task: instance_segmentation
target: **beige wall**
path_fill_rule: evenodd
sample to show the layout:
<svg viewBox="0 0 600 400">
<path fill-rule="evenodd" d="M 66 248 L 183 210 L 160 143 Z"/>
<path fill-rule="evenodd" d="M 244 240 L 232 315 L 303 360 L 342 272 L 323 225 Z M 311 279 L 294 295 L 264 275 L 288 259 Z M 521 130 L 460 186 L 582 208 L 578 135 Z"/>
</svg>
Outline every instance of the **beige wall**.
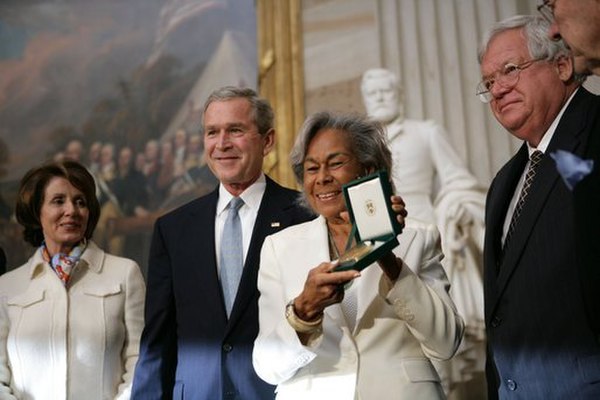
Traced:
<svg viewBox="0 0 600 400">
<path fill-rule="evenodd" d="M 359 87 L 361 75 L 367 68 L 380 67 L 388 68 L 401 77 L 405 91 L 405 107 L 407 118 L 434 119 L 447 129 L 450 140 L 469 168 L 485 186 L 489 183 L 494 174 L 520 144 L 502 131 L 487 109 L 474 95 L 474 89 L 479 79 L 476 51 L 479 39 L 486 27 L 496 21 L 515 14 L 535 12 L 536 0 L 484 0 L 325 0 L 321 1 L 304 1 L 302 10 L 303 26 L 306 113 L 324 109 L 364 112 Z"/>
<path fill-rule="evenodd" d="M 494 22 L 518 14 L 536 13 L 537 0 L 303 0 L 302 4 L 302 25 L 304 52 L 305 108 L 307 114 L 323 109 L 364 112 L 359 89 L 361 75 L 367 68 L 380 67 L 388 68 L 401 77 L 405 90 L 405 107 L 407 118 L 432 119 L 444 126 L 457 152 L 484 186 L 488 185 L 496 172 L 516 150 L 520 143 L 505 132 L 489 112 L 488 107 L 479 101 L 474 94 L 476 84 L 479 80 L 479 68 L 476 57 L 478 43 L 484 31 Z M 590 86 L 599 87 L 597 81 Z"/>
<path fill-rule="evenodd" d="M 494 22 L 518 14 L 536 13 L 537 0 L 295 0 L 289 3 L 275 0 L 259 0 L 259 33 L 267 27 L 294 30 L 297 26 L 290 23 L 290 14 L 298 13 L 298 41 L 291 36 L 277 34 L 274 28 L 272 40 L 259 40 L 263 45 L 259 55 L 259 65 L 278 65 L 278 75 L 261 79 L 261 90 L 274 103 L 287 108 L 276 113 L 280 126 L 278 134 L 281 142 L 276 155 L 268 163 L 271 174 L 287 185 L 294 186 L 287 164 L 287 155 L 303 116 L 321 110 L 364 112 L 359 86 L 362 73 L 368 68 L 381 67 L 393 70 L 404 83 L 406 116 L 410 118 L 435 120 L 446 128 L 450 141 L 467 166 L 485 187 L 496 173 L 521 144 L 505 132 L 495 120 L 486 106 L 475 97 L 474 91 L 480 75 L 476 56 L 478 44 L 483 33 Z M 265 10 L 279 10 L 283 18 L 277 18 L 274 11 L 268 11 L 268 18 L 261 23 L 261 4 Z M 588 84 L 599 92 L 600 86 L 597 79 Z M 288 69 L 286 60 L 291 58 L 293 63 Z M 262 89 L 267 86 L 271 88 L 266 92 Z"/>
</svg>

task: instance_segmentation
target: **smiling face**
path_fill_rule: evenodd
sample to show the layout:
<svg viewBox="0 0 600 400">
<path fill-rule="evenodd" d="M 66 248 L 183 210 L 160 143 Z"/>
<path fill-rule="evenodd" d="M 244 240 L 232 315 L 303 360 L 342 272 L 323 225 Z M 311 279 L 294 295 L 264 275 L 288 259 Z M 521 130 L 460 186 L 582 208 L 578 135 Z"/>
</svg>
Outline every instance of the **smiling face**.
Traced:
<svg viewBox="0 0 600 400">
<path fill-rule="evenodd" d="M 527 68 L 520 71 L 518 80 L 515 86 L 506 88 L 499 84 L 494 84 L 490 91 L 493 97 L 490 103 L 491 109 L 498 122 L 518 138 L 526 141 L 535 148 L 545 132 L 553 121 L 564 103 L 575 88 L 576 84 L 566 84 L 572 75 L 572 61 L 565 56 L 554 62 L 541 61 L 533 63 Z M 532 59 L 527 47 L 526 40 L 521 29 L 511 29 L 498 34 L 491 40 L 481 62 L 481 71 L 482 77 L 493 76 L 497 71 L 503 70 L 508 63 L 519 64 Z"/>
<path fill-rule="evenodd" d="M 60 177 L 55 177 L 50 180 L 45 188 L 43 201 L 40 212 L 40 221 L 46 246 L 51 255 L 61 252 L 67 252 L 84 238 L 89 218 L 89 211 L 85 197 L 83 193 L 72 185 L 67 179 Z"/>
<path fill-rule="evenodd" d="M 574 55 L 584 55 L 588 63 L 588 67 L 597 75 L 600 75 L 600 0 L 557 0 L 551 3 L 551 7 L 553 8 L 554 22 L 550 28 L 550 36 L 555 37 L 560 35 L 573 51 Z"/>
<path fill-rule="evenodd" d="M 313 138 L 308 146 L 304 163 L 303 183 L 305 196 L 314 211 L 328 219 L 336 219 L 341 212 L 346 210 L 342 189 L 343 185 L 357 178 L 363 171 L 352 150 L 346 132 L 332 129 L 321 129 Z"/>
<path fill-rule="evenodd" d="M 239 195 L 248 187 L 257 180 L 262 171 L 263 159 L 270 151 L 274 143 L 274 130 L 261 135 L 258 130 L 250 102 L 244 98 L 235 98 L 224 101 L 214 101 L 208 107 L 204 115 L 204 144 L 206 159 L 211 170 L 229 192 L 235 196 Z"/>
</svg>

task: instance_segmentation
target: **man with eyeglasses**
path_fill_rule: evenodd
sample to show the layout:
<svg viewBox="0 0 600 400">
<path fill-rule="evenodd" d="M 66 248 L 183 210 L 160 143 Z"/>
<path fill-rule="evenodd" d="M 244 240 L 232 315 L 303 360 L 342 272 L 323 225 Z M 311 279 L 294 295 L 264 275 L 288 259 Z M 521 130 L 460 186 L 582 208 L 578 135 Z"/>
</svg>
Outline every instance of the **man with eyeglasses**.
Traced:
<svg viewBox="0 0 600 400">
<path fill-rule="evenodd" d="M 589 70 L 596 75 L 600 75 L 600 0 L 545 0 L 542 4 L 537 7 L 542 16 L 551 23 L 549 34 L 553 39 L 557 40 L 561 38 L 566 42 L 573 52 L 574 56 L 582 55 L 585 59 Z"/>
<path fill-rule="evenodd" d="M 580 159 L 586 152 L 592 133 L 600 131 L 600 98 L 586 91 L 574 74 L 572 57 L 562 41 L 552 41 L 547 34 L 549 23 L 539 16 L 516 16 L 498 23 L 487 33 L 479 53 L 482 80 L 477 89 L 478 98 L 489 104 L 493 115 L 511 134 L 524 142 L 516 155 L 502 167 L 491 184 L 486 203 L 486 230 L 484 250 L 484 281 L 485 315 L 488 338 L 487 376 L 489 399 L 600 399 L 600 344 L 597 326 L 598 297 L 587 284 L 585 267 L 578 253 L 594 249 L 580 247 L 575 219 L 576 200 L 573 195 L 581 179 L 562 179 L 576 168 L 588 164 Z M 564 169 L 564 158 L 574 161 Z"/>
</svg>

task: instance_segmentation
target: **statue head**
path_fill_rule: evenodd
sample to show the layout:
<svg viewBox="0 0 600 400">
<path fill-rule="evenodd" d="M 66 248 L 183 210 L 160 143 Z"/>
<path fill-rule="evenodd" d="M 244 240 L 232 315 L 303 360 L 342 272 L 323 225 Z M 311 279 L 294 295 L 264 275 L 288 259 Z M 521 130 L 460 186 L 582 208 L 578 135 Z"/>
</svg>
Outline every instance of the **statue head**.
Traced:
<svg viewBox="0 0 600 400">
<path fill-rule="evenodd" d="M 367 70 L 362 76 L 361 91 L 364 105 L 369 116 L 373 119 L 382 123 L 386 124 L 391 122 L 399 117 L 403 117 L 403 105 L 401 101 L 401 90 L 399 81 L 396 75 L 387 69 L 376 68 Z"/>
</svg>

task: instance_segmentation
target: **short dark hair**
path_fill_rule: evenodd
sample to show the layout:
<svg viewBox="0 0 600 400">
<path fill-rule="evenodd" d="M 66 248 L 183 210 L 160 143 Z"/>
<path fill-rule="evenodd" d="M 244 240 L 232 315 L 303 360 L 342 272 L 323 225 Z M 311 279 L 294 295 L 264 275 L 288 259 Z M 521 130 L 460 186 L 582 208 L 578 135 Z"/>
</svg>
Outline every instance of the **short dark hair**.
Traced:
<svg viewBox="0 0 600 400">
<path fill-rule="evenodd" d="M 86 239 L 91 239 L 100 215 L 100 206 L 96 194 L 96 185 L 93 177 L 84 166 L 77 162 L 69 160 L 55 162 L 51 162 L 33 168 L 27 172 L 21 180 L 18 195 L 15 212 L 17 220 L 24 228 L 23 236 L 25 241 L 36 247 L 41 245 L 44 239 L 40 218 L 41 209 L 44 199 L 45 190 L 49 182 L 56 177 L 64 178 L 76 188 L 82 192 L 85 198 L 89 212 L 87 227 L 84 235 Z"/>
<path fill-rule="evenodd" d="M 257 93 L 251 88 L 243 88 L 232 86 L 226 86 L 215 90 L 211 93 L 204 104 L 203 113 L 204 114 L 211 103 L 219 101 L 226 101 L 238 98 L 246 99 L 250 104 L 252 108 L 255 123 L 258 129 L 259 134 L 264 135 L 273 129 L 274 113 L 270 104 L 266 99 L 259 97 Z"/>
</svg>

